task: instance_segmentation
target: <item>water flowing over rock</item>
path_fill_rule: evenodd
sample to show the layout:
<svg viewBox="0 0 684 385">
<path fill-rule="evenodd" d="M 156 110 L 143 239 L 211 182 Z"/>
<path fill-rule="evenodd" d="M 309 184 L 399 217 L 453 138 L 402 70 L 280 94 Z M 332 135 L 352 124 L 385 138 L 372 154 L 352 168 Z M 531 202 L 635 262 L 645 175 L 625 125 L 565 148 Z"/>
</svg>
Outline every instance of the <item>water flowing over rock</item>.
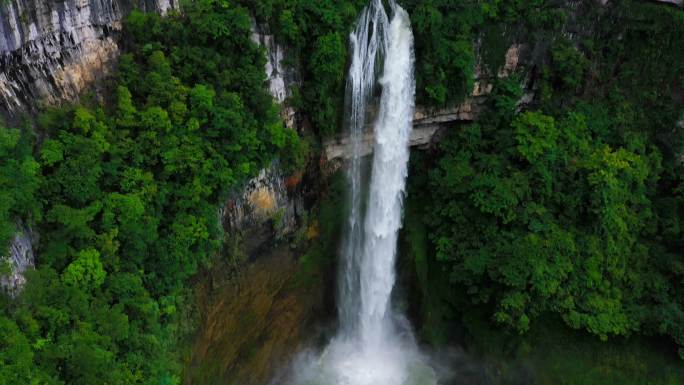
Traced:
<svg viewBox="0 0 684 385">
<path fill-rule="evenodd" d="M 396 254 L 398 232 L 402 223 L 402 206 L 408 172 L 409 140 L 412 124 L 415 92 L 413 44 L 413 38 L 407 13 L 398 6 L 394 9 L 395 15 L 390 26 L 389 48 L 386 55 L 384 72 L 380 81 L 383 90 L 379 115 L 375 127 L 374 154 L 370 184 L 369 201 L 364 224 L 365 229 L 362 265 L 360 269 L 361 279 L 361 290 L 360 329 L 363 345 L 371 347 L 382 347 L 387 340 L 396 337 L 391 320 L 390 297 L 395 281 L 394 269 Z"/>
<path fill-rule="evenodd" d="M 294 363 L 291 384 L 370 385 L 428 385 L 436 383 L 435 374 L 419 351 L 407 322 L 392 308 L 390 300 L 395 281 L 395 264 L 398 232 L 402 222 L 402 209 L 406 178 L 408 173 L 409 143 L 413 119 L 415 89 L 413 39 L 408 14 L 393 1 L 389 2 L 392 14 L 391 23 L 381 0 L 372 0 L 370 5 L 363 10 L 355 30 L 350 37 L 353 53 L 349 75 L 350 137 L 352 158 L 349 165 L 350 197 L 350 212 L 348 232 L 340 266 L 339 312 L 340 331 L 320 354 L 304 354 Z M 377 80 L 382 87 L 379 110 L 374 127 L 373 157 L 370 181 L 367 190 L 363 185 L 361 157 L 367 104 Z M 384 58 L 381 78 L 376 80 L 376 57 Z M 368 207 L 363 211 L 363 195 L 368 192 Z"/>
<path fill-rule="evenodd" d="M 482 69 L 483 63 L 480 57 L 475 69 L 475 80 L 473 89 L 469 97 L 462 103 L 454 106 L 442 108 L 428 108 L 416 106 L 413 116 L 413 129 L 410 134 L 410 146 L 422 149 L 428 148 L 438 142 L 445 130 L 458 123 L 469 123 L 477 120 L 483 110 L 488 99 L 493 89 L 493 78 L 507 78 L 524 66 L 523 55 L 529 48 L 521 44 L 512 44 L 505 53 L 505 60 L 503 65 L 496 74 L 488 75 Z M 325 158 L 334 166 L 339 166 L 340 162 L 335 160 L 351 159 L 355 156 L 352 138 L 345 135 L 341 135 L 327 140 L 323 143 Z M 359 136 L 360 144 L 359 149 L 361 157 L 373 153 L 374 134 L 372 125 L 365 124 L 363 134 Z M 524 82 L 525 91 L 519 103 L 519 107 L 521 108 L 531 103 L 535 95 L 535 91 L 526 78 Z"/>
<path fill-rule="evenodd" d="M 21 290 L 26 281 L 25 277 L 25 273 L 28 269 L 33 268 L 35 263 L 33 249 L 34 235 L 29 228 L 19 224 L 16 228 L 20 229 L 14 236 L 11 241 L 5 257 L 0 259 L 3 263 L 8 262 L 10 269 L 10 273 L 4 276 L 0 276 L 0 285 L 12 295 L 17 295 Z"/>
<path fill-rule="evenodd" d="M 358 311 L 361 299 L 361 285 L 359 271 L 361 267 L 363 227 L 361 206 L 363 189 L 362 182 L 362 157 L 372 149 L 364 132 L 367 118 L 367 108 L 376 85 L 376 72 L 379 64 L 376 60 L 387 53 L 389 40 L 388 32 L 389 20 L 381 3 L 374 1 L 361 14 L 355 30 L 350 36 L 350 43 L 352 47 L 352 60 L 349 71 L 347 89 L 350 116 L 347 124 L 349 128 L 348 141 L 351 147 L 350 155 L 351 159 L 347 172 L 350 192 L 350 209 L 347 234 L 343 253 L 345 257 L 339 270 L 339 282 L 338 309 L 341 334 L 350 337 L 358 328 Z"/>
<path fill-rule="evenodd" d="M 54 104 L 64 101 L 75 100 L 82 92 L 99 83 L 111 70 L 119 54 L 117 40 L 121 27 L 121 19 L 134 7 L 147 11 L 163 13 L 178 6 L 178 0 L 62 0 L 52 1 L 30 0 L 11 0 L 0 2 L 0 113 L 10 116 L 29 111 L 34 111 L 40 104 Z"/>
</svg>

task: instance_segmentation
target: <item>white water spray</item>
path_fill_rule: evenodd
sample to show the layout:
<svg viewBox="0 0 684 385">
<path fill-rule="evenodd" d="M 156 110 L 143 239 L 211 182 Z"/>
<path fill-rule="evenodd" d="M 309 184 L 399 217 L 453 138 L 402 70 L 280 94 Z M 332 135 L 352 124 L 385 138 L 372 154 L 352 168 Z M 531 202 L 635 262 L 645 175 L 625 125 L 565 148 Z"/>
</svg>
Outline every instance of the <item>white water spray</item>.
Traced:
<svg viewBox="0 0 684 385">
<path fill-rule="evenodd" d="M 402 317 L 392 311 L 390 299 L 395 282 L 395 267 L 397 235 L 401 226 L 403 202 L 409 155 L 409 138 L 412 127 L 415 88 L 414 69 L 413 38 L 408 15 L 394 0 L 389 1 L 392 15 L 391 23 L 381 0 L 371 0 L 371 4 L 362 12 L 355 31 L 350 36 L 353 54 L 349 75 L 348 92 L 350 113 L 349 123 L 353 154 L 349 170 L 351 208 L 348 231 L 340 274 L 340 295 L 339 302 L 340 332 L 320 355 L 301 356 L 299 363 L 295 365 L 292 383 L 298 385 L 429 385 L 436 384 L 434 373 L 418 349 L 409 328 L 396 321 Z M 382 90 L 378 116 L 374 126 L 374 151 L 367 209 L 362 223 L 361 139 L 366 121 L 366 108 L 371 99 L 379 67 L 377 59 L 385 57 L 382 76 L 379 80 Z"/>
<path fill-rule="evenodd" d="M 340 285 L 338 303 L 340 326 L 340 332 L 349 337 L 358 330 L 358 321 L 361 297 L 360 271 L 363 251 L 363 236 L 361 203 L 362 199 L 362 167 L 361 150 L 363 133 L 366 121 L 366 108 L 369 103 L 376 84 L 376 75 L 379 66 L 377 62 L 378 57 L 387 52 L 389 20 L 380 0 L 373 0 L 369 6 L 362 12 L 355 30 L 350 35 L 352 50 L 352 60 L 348 76 L 347 97 L 349 108 L 348 124 L 352 146 L 352 156 L 348 171 L 348 177 L 350 184 L 350 203 L 349 226 L 343 254 L 343 265 L 341 265 L 339 279 Z"/>
<path fill-rule="evenodd" d="M 365 346 L 378 345 L 393 335 L 389 302 L 395 280 L 395 264 L 397 237 L 402 222 L 402 209 L 409 156 L 409 141 L 413 117 L 415 85 L 414 75 L 413 38 L 407 13 L 400 6 L 395 6 L 394 11 L 395 15 L 390 25 L 389 47 L 386 54 L 384 72 L 380 82 L 383 87 L 379 114 L 374 131 L 374 153 L 368 209 L 366 215 L 363 254 L 363 259 L 360 272 L 361 278 L 361 294 L 360 329 L 362 341 Z"/>
</svg>

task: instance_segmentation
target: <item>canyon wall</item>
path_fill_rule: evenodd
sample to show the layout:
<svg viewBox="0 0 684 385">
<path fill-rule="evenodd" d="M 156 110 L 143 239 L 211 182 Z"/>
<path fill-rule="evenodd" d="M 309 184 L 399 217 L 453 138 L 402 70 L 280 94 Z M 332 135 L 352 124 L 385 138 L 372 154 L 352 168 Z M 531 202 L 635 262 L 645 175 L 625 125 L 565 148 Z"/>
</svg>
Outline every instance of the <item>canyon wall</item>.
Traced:
<svg viewBox="0 0 684 385">
<path fill-rule="evenodd" d="M 493 89 L 493 81 L 497 78 L 507 78 L 517 71 L 524 73 L 529 73 L 528 69 L 532 48 L 525 45 L 519 44 L 513 44 L 506 50 L 504 63 L 494 76 L 488 75 L 482 69 L 482 58 L 478 58 L 478 63 L 475 69 L 475 79 L 473 89 L 465 101 L 460 104 L 443 108 L 427 108 L 417 105 L 414 113 L 413 128 L 410 139 L 410 145 L 415 148 L 422 149 L 432 146 L 438 141 L 445 130 L 458 124 L 474 122 L 479 117 Z M 339 167 L 340 161 L 350 157 L 352 153 L 349 136 L 342 134 L 336 137 L 326 140 L 323 145 L 325 160 L 333 163 L 333 168 Z M 529 76 L 520 82 L 524 92 L 518 103 L 519 109 L 533 101 L 535 92 L 533 80 Z M 362 148 L 362 155 L 367 155 L 371 153 L 373 145 L 373 125 L 367 125 L 363 139 Z"/>
<path fill-rule="evenodd" d="M 0 117 L 11 121 L 26 113 L 33 113 L 42 106 L 77 100 L 84 92 L 100 89 L 107 74 L 113 69 L 119 53 L 118 39 L 123 17 L 134 8 L 164 14 L 178 7 L 178 0 L 8 0 L 0 2 Z M 0 285 L 14 295 L 18 294 L 25 281 L 24 272 L 34 265 L 34 246 L 37 235 L 29 227 L 18 223 L 17 232 L 11 241 L 9 249 L 3 259 L 9 264 L 10 273 L 0 277 Z"/>
<path fill-rule="evenodd" d="M 75 100 L 85 91 L 101 86 L 103 78 L 112 70 L 119 53 L 117 39 L 121 30 L 121 19 L 133 8 L 163 13 L 178 7 L 178 0 L 59 0 L 55 1 L 33 0 L 8 0 L 0 3 L 0 114 L 11 118 L 27 112 L 33 112 L 42 105 Z"/>
<path fill-rule="evenodd" d="M 5 255 L 0 254 L 0 262 L 6 262 L 10 271 L 4 275 L 0 275 L 0 287 L 6 290 L 12 296 L 18 295 L 26 281 L 24 274 L 29 269 L 33 268 L 35 263 L 34 252 L 34 247 L 36 235 L 28 227 L 18 222 L 16 226 L 17 231 L 11 240 L 10 245 Z"/>
</svg>

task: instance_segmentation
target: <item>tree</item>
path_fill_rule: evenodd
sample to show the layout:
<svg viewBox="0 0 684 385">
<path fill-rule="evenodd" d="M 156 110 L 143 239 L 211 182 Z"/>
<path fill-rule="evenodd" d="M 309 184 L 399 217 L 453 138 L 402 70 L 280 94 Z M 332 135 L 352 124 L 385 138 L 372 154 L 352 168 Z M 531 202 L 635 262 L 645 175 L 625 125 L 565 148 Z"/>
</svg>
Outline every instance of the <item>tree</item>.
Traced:
<svg viewBox="0 0 684 385">
<path fill-rule="evenodd" d="M 63 274 L 63 281 L 68 285 L 73 285 L 78 286 L 86 290 L 98 289 L 105 281 L 106 274 L 100 261 L 100 253 L 94 249 L 87 249 L 78 252 L 76 259 L 68 265 Z"/>
<path fill-rule="evenodd" d="M 3 316 L 0 316 L 0 343 L 0 384 L 4 385 L 21 384 L 33 384 L 37 378 L 36 373 L 37 369 L 33 364 L 33 352 L 26 337 L 17 326 L 15 322 Z"/>
<path fill-rule="evenodd" d="M 4 254 L 12 237 L 16 231 L 15 224 L 20 216 L 39 216 L 39 205 L 34 196 L 40 182 L 40 166 L 33 158 L 30 152 L 30 147 L 26 135 L 15 129 L 8 129 L 0 121 L 0 255 Z"/>
</svg>

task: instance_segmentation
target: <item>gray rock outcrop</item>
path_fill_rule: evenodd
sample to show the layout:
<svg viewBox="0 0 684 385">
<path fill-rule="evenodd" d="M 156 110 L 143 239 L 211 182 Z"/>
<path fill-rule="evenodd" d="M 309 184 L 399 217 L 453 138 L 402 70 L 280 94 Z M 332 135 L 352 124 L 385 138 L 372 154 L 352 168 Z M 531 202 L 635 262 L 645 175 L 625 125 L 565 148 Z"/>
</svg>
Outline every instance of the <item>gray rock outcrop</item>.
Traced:
<svg viewBox="0 0 684 385">
<path fill-rule="evenodd" d="M 239 189 L 230 196 L 220 213 L 228 228 L 236 230 L 262 225 L 271 222 L 281 231 L 285 233 L 292 231 L 296 225 L 295 218 L 297 202 L 289 197 L 286 184 L 286 179 L 279 170 L 277 163 L 273 163 L 271 167 L 261 170 L 258 175 L 245 183 L 243 187 Z"/>
<path fill-rule="evenodd" d="M 19 293 L 26 281 L 24 274 L 28 269 L 33 268 L 35 262 L 33 249 L 34 235 L 29 228 L 22 225 L 17 225 L 18 230 L 11 241 L 8 249 L 6 255 L 1 257 L 0 261 L 9 265 L 10 270 L 9 274 L 0 276 L 0 287 L 9 292 L 13 296 Z"/>
<path fill-rule="evenodd" d="M 519 44 L 513 44 L 506 50 L 504 63 L 495 75 L 489 76 L 482 70 L 482 65 L 478 64 L 475 69 L 475 80 L 473 89 L 469 97 L 461 104 L 451 107 L 439 109 L 430 109 L 418 106 L 414 112 L 413 125 L 410 140 L 410 147 L 424 148 L 428 147 L 438 140 L 445 128 L 457 123 L 466 123 L 475 121 L 480 114 L 486 101 L 493 89 L 492 77 L 505 78 L 524 67 L 522 56 L 526 48 Z M 326 161 L 332 161 L 335 169 L 339 165 L 337 161 L 348 158 L 352 154 L 350 139 L 346 134 L 328 140 L 323 144 Z M 362 141 L 361 155 L 365 156 L 372 152 L 373 138 L 373 127 L 368 125 Z M 530 103 L 534 96 L 534 91 L 527 88 L 519 103 L 520 107 Z"/>
<path fill-rule="evenodd" d="M 292 129 L 296 128 L 296 116 L 297 111 L 286 103 L 286 99 L 292 96 L 292 87 L 298 85 L 300 77 L 297 69 L 293 66 L 285 65 L 284 60 L 288 50 L 282 45 L 277 43 L 275 37 L 267 32 L 267 27 L 258 24 L 253 21 L 251 40 L 265 48 L 267 62 L 265 68 L 269 90 L 274 99 L 281 105 L 281 116 L 286 126 Z"/>
<path fill-rule="evenodd" d="M 97 84 L 112 68 L 119 53 L 117 38 L 121 29 L 121 20 L 133 7 L 163 13 L 178 6 L 178 0 L 56 0 L 51 1 L 33 0 L 7 0 L 0 3 L 0 113 L 11 117 L 23 112 L 33 111 L 42 104 L 55 104 L 65 100 L 75 100 L 84 91 Z"/>
</svg>

